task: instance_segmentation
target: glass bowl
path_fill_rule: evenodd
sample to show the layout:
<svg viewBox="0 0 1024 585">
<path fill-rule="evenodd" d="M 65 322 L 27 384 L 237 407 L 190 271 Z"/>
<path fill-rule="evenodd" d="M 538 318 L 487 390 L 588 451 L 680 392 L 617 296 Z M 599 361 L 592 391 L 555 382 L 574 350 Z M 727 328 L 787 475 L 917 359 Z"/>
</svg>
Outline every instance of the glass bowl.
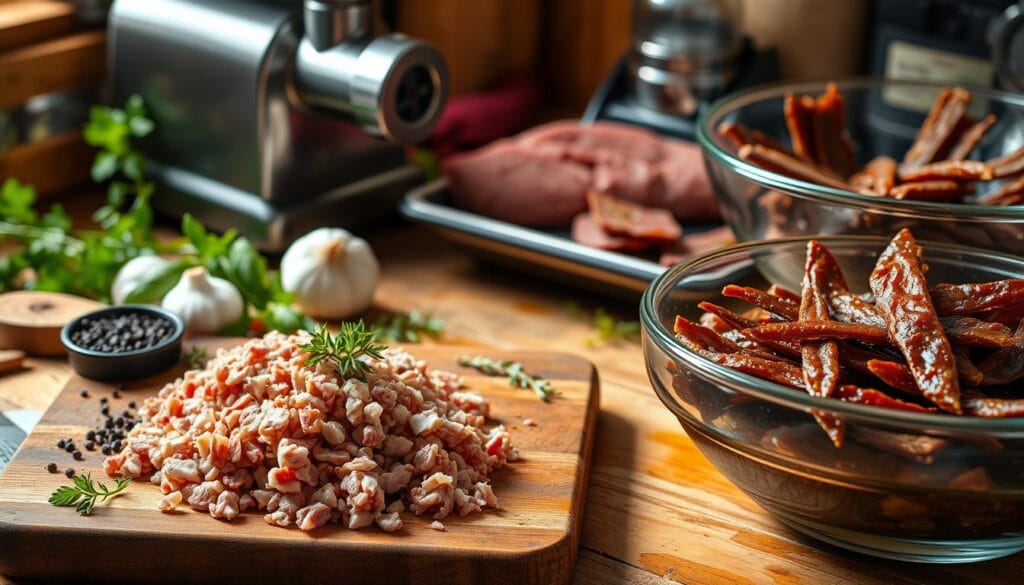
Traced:
<svg viewBox="0 0 1024 585">
<path fill-rule="evenodd" d="M 1024 206 L 999 207 L 970 204 L 896 200 L 839 190 L 795 179 L 766 170 L 738 158 L 733 144 L 716 130 L 721 122 L 732 122 L 763 131 L 786 144 L 790 143 L 783 116 L 783 100 L 788 91 L 817 96 L 825 90 L 825 82 L 763 86 L 727 96 L 710 107 L 698 124 L 698 138 L 721 212 L 740 242 L 817 234 L 872 234 L 889 236 L 908 226 L 919 239 L 957 243 L 1024 255 Z M 857 158 L 860 165 L 883 153 L 901 161 L 942 85 L 919 82 L 872 79 L 837 81 L 845 100 L 846 124 L 857 146 Z M 988 160 L 1011 152 L 1024 143 L 1024 96 L 969 87 L 974 97 L 969 112 L 976 119 L 991 111 L 999 120 L 989 131 L 972 157 Z M 994 187 L 987 183 L 979 193 Z"/>
<path fill-rule="evenodd" d="M 677 313 L 695 321 L 699 316 L 698 302 L 708 300 L 740 311 L 749 308 L 720 296 L 721 288 L 728 283 L 762 287 L 774 282 L 799 291 L 808 237 L 744 244 L 710 253 L 670 269 L 651 284 L 643 296 L 640 309 L 646 369 L 659 399 L 672 411 L 700 450 L 729 480 L 785 524 L 815 538 L 862 553 L 901 560 L 938 563 L 971 562 L 1000 557 L 1024 550 L 1024 419 L 984 419 L 894 410 L 825 398 L 818 398 L 717 365 L 684 347 L 673 336 L 673 322 Z M 930 283 L 984 281 L 1024 276 L 1024 259 L 955 245 L 922 242 Z M 870 236 L 837 236 L 816 238 L 828 246 L 841 265 L 855 293 L 866 292 L 868 274 L 889 239 Z M 848 423 L 843 447 L 836 448 L 815 421 L 810 412 L 824 412 L 842 416 Z"/>
</svg>

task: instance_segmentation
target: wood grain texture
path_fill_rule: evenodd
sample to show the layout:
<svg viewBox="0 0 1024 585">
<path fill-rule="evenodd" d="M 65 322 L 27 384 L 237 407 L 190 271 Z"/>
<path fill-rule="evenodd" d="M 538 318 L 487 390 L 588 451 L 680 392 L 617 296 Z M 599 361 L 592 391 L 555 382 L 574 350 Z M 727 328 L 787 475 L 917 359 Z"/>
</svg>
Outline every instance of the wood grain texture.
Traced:
<svg viewBox="0 0 1024 585">
<path fill-rule="evenodd" d="M 71 32 L 74 28 L 74 9 L 71 4 L 52 0 L 23 0 L 23 1 L 11 3 L 0 6 L 0 51 L 51 38 Z"/>
<path fill-rule="evenodd" d="M 80 131 L 69 131 L 35 142 L 19 145 L 0 151 L 0 182 L 9 177 L 13 177 L 24 183 L 33 185 L 38 195 L 44 198 L 83 184 L 89 181 L 91 164 L 95 151 L 83 142 Z"/>
<path fill-rule="evenodd" d="M 465 349 L 435 346 L 411 348 L 433 367 L 464 373 L 466 386 L 485 395 L 491 401 L 493 422 L 508 425 L 522 458 L 493 474 L 493 484 L 501 508 L 463 518 L 447 517 L 443 533 L 428 528 L 432 518 L 404 514 L 405 529 L 390 535 L 374 528 L 354 531 L 333 524 L 310 533 L 267 525 L 260 514 L 245 514 L 232 522 L 220 522 L 192 509 L 164 515 L 155 509 L 161 496 L 158 486 L 138 481 L 122 496 L 100 505 L 90 518 L 45 503 L 50 493 L 68 480 L 61 474 L 50 474 L 44 469 L 50 461 L 102 479 L 102 455 L 88 451 L 84 462 L 77 462 L 54 446 L 64 436 L 83 441 L 86 431 L 99 420 L 99 396 L 110 396 L 111 407 L 116 413 L 128 402 L 152 395 L 181 368 L 126 387 L 120 400 L 112 397 L 110 385 L 73 377 L 0 478 L 0 571 L 17 577 L 125 582 L 145 573 L 149 583 L 207 583 L 223 578 L 294 583 L 321 583 L 326 573 L 333 583 L 422 583 L 441 573 L 450 583 L 569 583 L 577 546 L 597 404 L 597 386 L 592 365 L 580 358 L 544 352 L 501 354 L 523 362 L 529 372 L 549 378 L 561 395 L 545 404 L 529 392 L 509 387 L 505 378 L 487 377 L 457 366 L 455 360 Z M 118 549 L 118 563 L 91 563 L 95 550 Z M 210 350 L 245 340 L 204 341 Z M 523 419 L 532 418 L 538 426 L 524 426 Z M 89 399 L 79 396 L 82 389 L 89 389 Z"/>
<path fill-rule="evenodd" d="M 818 543 L 793 532 L 769 516 L 711 466 L 654 395 L 646 376 L 641 346 L 631 342 L 587 344 L 597 335 L 590 322 L 566 307 L 572 301 L 589 310 L 601 305 L 621 319 L 636 319 L 636 308 L 508 270 L 483 266 L 421 228 L 404 227 L 378 231 L 369 238 L 383 267 L 375 305 L 379 310 L 431 312 L 446 321 L 446 330 L 439 344 L 473 345 L 482 351 L 500 353 L 517 347 L 578 353 L 597 365 L 600 374 L 601 406 L 574 582 L 579 585 L 634 583 L 645 585 L 728 583 L 835 585 L 885 584 L 910 585 L 993 585 L 1016 582 L 1024 571 L 1024 554 L 979 564 L 956 566 L 929 566 L 873 559 Z M 0 409 L 24 407 L 42 408 L 51 401 L 70 374 L 66 361 L 29 359 L 27 369 L 0 379 Z M 83 217 L 103 199 L 99 196 L 65 201 Z"/>
<path fill-rule="evenodd" d="M 0 110 L 19 105 L 34 96 L 65 90 L 95 86 L 102 81 L 105 70 L 105 49 L 106 31 L 101 30 L 78 33 L 18 48 L 0 53 L 0 86 L 3 90 L 0 94 Z"/>
</svg>

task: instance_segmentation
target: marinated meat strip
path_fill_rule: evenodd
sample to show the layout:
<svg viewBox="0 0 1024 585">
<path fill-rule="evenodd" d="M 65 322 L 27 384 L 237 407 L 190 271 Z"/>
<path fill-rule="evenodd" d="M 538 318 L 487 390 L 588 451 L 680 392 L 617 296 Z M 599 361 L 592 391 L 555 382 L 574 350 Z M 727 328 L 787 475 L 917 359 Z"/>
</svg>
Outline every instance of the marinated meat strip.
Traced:
<svg viewBox="0 0 1024 585">
<path fill-rule="evenodd" d="M 981 120 L 974 124 L 963 133 L 957 143 L 948 155 L 947 160 L 956 161 L 966 160 L 967 158 L 980 142 L 989 129 L 995 124 L 996 118 L 994 114 L 988 114 Z"/>
<path fill-rule="evenodd" d="M 952 201 L 961 199 L 973 192 L 970 184 L 949 180 L 936 180 L 905 183 L 892 187 L 887 196 L 897 199 L 933 201 Z"/>
<path fill-rule="evenodd" d="M 735 145 L 737 149 L 748 144 L 758 144 L 784 152 L 789 152 L 787 148 L 774 138 L 760 131 L 750 129 L 743 125 L 735 123 L 724 122 L 718 125 L 718 132 L 727 138 Z"/>
<path fill-rule="evenodd" d="M 731 354 L 714 354 L 708 357 L 717 364 L 784 386 L 801 391 L 805 390 L 801 368 L 789 362 L 767 360 L 759 357 L 737 353 Z"/>
<path fill-rule="evenodd" d="M 984 374 L 977 368 L 971 359 L 968 350 L 962 346 L 954 343 L 952 346 L 958 374 L 961 383 L 969 387 L 976 387 L 981 384 L 984 378 Z"/>
<path fill-rule="evenodd" d="M 836 393 L 836 397 L 845 401 L 871 405 L 894 409 L 921 412 L 930 412 L 933 410 L 917 404 L 896 399 L 889 396 L 884 393 L 874 389 L 864 388 L 848 384 L 838 387 Z"/>
<path fill-rule="evenodd" d="M 592 191 L 587 196 L 590 213 L 595 223 L 610 235 L 645 239 L 650 241 L 671 243 L 683 236 L 683 230 L 670 212 L 663 209 L 648 208 Z"/>
<path fill-rule="evenodd" d="M 693 351 L 699 353 L 704 352 L 733 353 L 741 352 L 742 348 L 732 341 L 724 337 L 720 334 L 708 328 L 692 322 L 678 315 L 674 323 L 674 331 L 677 338 Z"/>
<path fill-rule="evenodd" d="M 778 284 L 772 284 L 767 291 L 768 294 L 774 296 L 799 304 L 801 301 L 801 296 L 794 292 L 789 290 Z"/>
<path fill-rule="evenodd" d="M 960 390 L 953 353 L 931 300 L 921 265 L 921 251 L 909 230 L 904 229 L 899 232 L 882 253 L 869 279 L 871 288 L 876 298 L 876 305 L 886 322 L 889 335 L 903 354 L 916 381 L 925 396 L 946 411 L 960 414 Z"/>
<path fill-rule="evenodd" d="M 936 456 L 946 450 L 952 444 L 949 440 L 921 435 L 891 432 L 876 428 L 858 427 L 852 429 L 851 436 L 858 442 L 888 453 L 926 465 L 932 464 Z"/>
<path fill-rule="evenodd" d="M 863 194 L 878 196 L 887 196 L 896 183 L 897 177 L 897 163 L 893 158 L 883 155 L 875 158 L 868 162 L 862 170 L 852 175 L 849 180 L 850 186 L 856 191 Z"/>
<path fill-rule="evenodd" d="M 574 241 L 593 248 L 612 251 L 636 252 L 646 250 L 654 247 L 655 243 L 648 239 L 628 237 L 612 236 L 600 227 L 589 212 L 584 212 L 574 218 L 571 228 L 571 236 Z"/>
<path fill-rule="evenodd" d="M 924 165 L 908 170 L 899 172 L 900 179 L 905 182 L 952 181 L 990 180 L 994 178 L 994 168 L 985 163 L 979 161 L 961 160 L 957 161 L 945 160 Z"/>
<path fill-rule="evenodd" d="M 813 121 L 815 160 L 820 164 L 834 171 L 841 177 L 846 178 L 853 174 L 856 168 L 856 161 L 852 142 L 846 132 L 843 97 L 834 83 L 829 83 L 824 94 L 815 101 Z"/>
<path fill-rule="evenodd" d="M 951 342 L 967 346 L 994 348 L 1005 348 L 1014 345 L 1015 340 L 1013 332 L 1003 324 L 986 322 L 976 318 L 963 316 L 948 316 L 939 318 L 945 334 Z"/>
<path fill-rule="evenodd" d="M 1024 173 L 1024 145 L 1015 150 L 1003 156 L 988 161 L 985 163 L 993 168 L 995 178 L 1006 178 L 1017 174 Z"/>
<path fill-rule="evenodd" d="M 1020 417 L 1024 416 L 1024 399 L 1011 399 L 987 397 L 979 395 L 971 395 L 965 398 L 963 405 L 965 413 L 974 416 L 986 418 L 1003 418 Z"/>
<path fill-rule="evenodd" d="M 936 310 L 942 316 L 970 314 L 1004 308 L 1024 302 L 1024 279 L 1008 279 L 1006 280 L 968 284 L 940 284 L 931 289 L 930 294 Z"/>
<path fill-rule="evenodd" d="M 814 127 L 815 104 L 814 99 L 808 96 L 802 96 L 791 93 L 786 95 L 784 102 L 784 116 L 791 140 L 792 150 L 796 157 L 807 162 L 816 163 L 814 140 Z"/>
<path fill-rule="evenodd" d="M 838 384 L 839 372 L 838 346 L 833 339 L 822 340 L 801 340 L 800 345 L 803 364 L 803 374 L 807 392 L 813 396 L 829 396 Z M 821 282 L 823 278 L 820 258 L 823 248 L 818 242 L 812 241 L 808 244 L 801 301 L 799 311 L 800 323 L 830 321 L 829 312 Z"/>
<path fill-rule="evenodd" d="M 708 314 L 713 315 L 724 321 L 744 334 L 746 338 L 753 340 L 753 338 L 748 336 L 743 330 L 759 326 L 761 323 L 743 316 L 718 305 L 708 302 L 702 302 L 697 306 Z M 758 342 L 758 343 L 783 356 L 788 357 L 800 357 L 800 350 L 797 345 L 783 342 Z"/>
<path fill-rule="evenodd" d="M 743 287 L 735 285 L 726 285 L 722 291 L 723 296 L 742 300 L 786 320 L 793 321 L 799 319 L 799 305 L 793 302 L 773 296 L 752 287 Z"/>
<path fill-rule="evenodd" d="M 1018 205 L 1024 202 L 1024 175 L 1020 175 L 1022 176 L 1011 182 L 1008 182 L 982 199 L 980 203 L 987 205 L 1007 206 L 1012 205 Z"/>
<path fill-rule="evenodd" d="M 739 152 L 740 158 L 769 170 L 797 179 L 841 190 L 848 190 L 849 186 L 840 177 L 830 170 L 780 151 L 756 144 L 742 146 Z"/>
<path fill-rule="evenodd" d="M 912 394 L 921 395 L 921 392 L 909 368 L 904 364 L 878 359 L 871 359 L 867 364 L 869 371 L 878 378 L 888 385 L 899 390 Z"/>
<path fill-rule="evenodd" d="M 758 341 L 775 341 L 798 342 L 833 339 L 851 340 L 866 343 L 884 344 L 889 342 L 889 334 L 886 329 L 859 324 L 828 320 L 803 320 L 795 322 L 785 322 L 764 324 L 746 331 Z"/>
<path fill-rule="evenodd" d="M 998 386 L 1016 382 L 1024 378 L 1024 322 L 1020 323 L 1015 333 L 1016 342 L 1013 346 L 995 351 L 978 365 L 978 369 L 982 375 L 981 386 Z"/>
<path fill-rule="evenodd" d="M 906 172 L 939 160 L 952 146 L 957 139 L 956 132 L 966 115 L 966 111 L 971 101 L 971 94 L 963 88 L 944 89 L 940 94 L 913 144 L 906 154 L 901 167 L 901 172 Z"/>
</svg>

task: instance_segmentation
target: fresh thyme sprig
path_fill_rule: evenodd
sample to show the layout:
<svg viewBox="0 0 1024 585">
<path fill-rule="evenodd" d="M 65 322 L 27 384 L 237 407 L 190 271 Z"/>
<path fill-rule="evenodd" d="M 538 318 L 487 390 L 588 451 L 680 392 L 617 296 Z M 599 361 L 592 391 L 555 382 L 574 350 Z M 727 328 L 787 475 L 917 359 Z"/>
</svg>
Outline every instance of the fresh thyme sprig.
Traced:
<svg viewBox="0 0 1024 585">
<path fill-rule="evenodd" d="M 420 343 L 425 336 L 436 340 L 443 334 L 445 326 L 443 319 L 413 309 L 407 314 L 387 314 L 380 317 L 375 326 L 378 332 L 378 339 L 401 343 Z"/>
<path fill-rule="evenodd" d="M 548 401 L 557 393 L 548 380 L 530 375 L 524 371 L 523 363 L 510 360 L 495 360 L 482 356 L 459 356 L 458 365 L 466 367 L 471 367 L 489 376 L 508 376 L 509 385 L 516 388 L 531 389 L 541 400 Z"/>
<path fill-rule="evenodd" d="M 89 474 L 76 476 L 73 479 L 73 485 L 60 487 L 48 498 L 51 504 L 64 507 L 75 506 L 75 511 L 84 516 L 91 515 L 97 501 L 104 501 L 122 492 L 133 480 L 129 477 L 119 477 L 115 479 L 116 484 L 113 489 L 109 489 L 103 484 L 92 480 Z"/>
<path fill-rule="evenodd" d="M 363 381 L 366 373 L 370 370 L 370 365 L 358 358 L 365 356 L 381 359 L 383 350 L 387 349 L 387 345 L 376 342 L 377 332 L 372 328 L 367 329 L 363 320 L 353 322 L 345 322 L 340 325 L 337 335 L 332 335 L 324 324 L 319 325 L 311 334 L 311 339 L 309 343 L 299 345 L 299 348 L 312 354 L 305 365 L 312 367 L 324 360 L 332 362 L 342 377 L 352 377 Z"/>
<path fill-rule="evenodd" d="M 191 347 L 189 350 L 182 354 L 181 360 L 187 370 L 193 370 L 204 366 L 207 360 L 207 349 L 203 346 L 196 345 Z"/>
</svg>

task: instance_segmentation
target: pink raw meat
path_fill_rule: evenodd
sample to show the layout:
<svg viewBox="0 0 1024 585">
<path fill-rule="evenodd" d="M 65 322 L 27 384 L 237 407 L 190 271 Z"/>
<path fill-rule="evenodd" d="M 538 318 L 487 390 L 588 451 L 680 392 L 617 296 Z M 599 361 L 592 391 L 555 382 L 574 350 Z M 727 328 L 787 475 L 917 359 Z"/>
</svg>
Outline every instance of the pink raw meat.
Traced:
<svg viewBox="0 0 1024 585">
<path fill-rule="evenodd" d="M 563 120 L 542 125 L 523 132 L 515 138 L 524 146 L 569 158 L 585 164 L 590 165 L 627 158 L 652 162 L 660 160 L 664 157 L 661 138 L 655 133 L 629 125 L 607 122 L 596 122 L 588 126 L 582 125 L 577 121 Z"/>
<path fill-rule="evenodd" d="M 558 159 L 534 152 L 510 140 L 503 140 L 477 151 L 451 157 L 446 161 L 444 171 L 450 182 L 457 202 L 462 207 L 487 216 L 518 224 L 543 227 L 559 227 L 568 225 L 574 217 L 586 209 L 586 195 L 592 182 L 591 169 L 572 161 Z"/>
</svg>

